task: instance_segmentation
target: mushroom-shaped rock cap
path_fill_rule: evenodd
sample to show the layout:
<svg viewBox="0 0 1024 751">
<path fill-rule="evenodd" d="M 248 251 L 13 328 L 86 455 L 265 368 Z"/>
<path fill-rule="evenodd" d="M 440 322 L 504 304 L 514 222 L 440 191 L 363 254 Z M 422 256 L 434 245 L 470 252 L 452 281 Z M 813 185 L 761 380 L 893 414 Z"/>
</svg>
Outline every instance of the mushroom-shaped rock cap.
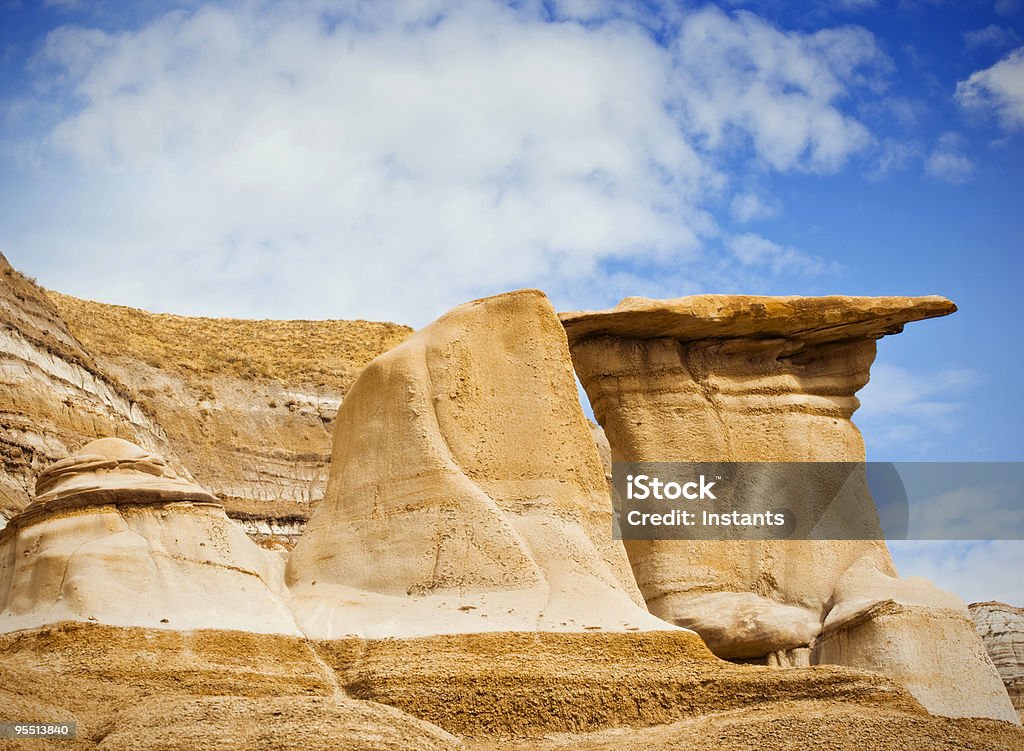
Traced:
<svg viewBox="0 0 1024 751">
<path fill-rule="evenodd" d="M 36 498 L 26 511 L 30 512 L 117 502 L 126 503 L 152 503 L 186 501 L 217 503 L 216 498 L 201 487 L 178 476 L 163 458 L 123 439 L 110 437 L 92 441 L 67 458 L 53 464 L 40 474 L 36 483 Z"/>
<path fill-rule="evenodd" d="M 595 336 L 611 335 L 631 339 L 673 338 L 685 341 L 719 338 L 790 338 L 810 342 L 823 342 L 850 339 L 876 339 L 888 334 L 899 333 L 907 322 L 947 315 L 957 310 L 955 304 L 941 296 L 909 297 L 896 296 L 890 297 L 829 296 L 822 297 L 726 295 L 695 295 L 676 299 L 659 300 L 637 297 L 626 297 L 613 309 L 561 313 L 559 317 L 565 328 L 570 342 Z"/>
</svg>

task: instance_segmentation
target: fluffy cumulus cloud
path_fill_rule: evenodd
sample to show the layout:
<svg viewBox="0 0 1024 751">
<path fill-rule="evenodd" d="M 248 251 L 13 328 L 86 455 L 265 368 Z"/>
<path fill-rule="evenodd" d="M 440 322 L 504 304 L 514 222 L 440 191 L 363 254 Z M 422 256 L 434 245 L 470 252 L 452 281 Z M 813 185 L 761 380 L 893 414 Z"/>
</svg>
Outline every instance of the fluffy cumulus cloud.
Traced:
<svg viewBox="0 0 1024 751">
<path fill-rule="evenodd" d="M 995 24 L 989 24 L 988 26 L 964 33 L 964 39 L 968 48 L 994 47 L 999 48 L 1013 44 L 1018 38 L 1015 32 L 1011 29 L 1007 29 Z"/>
<path fill-rule="evenodd" d="M 803 253 L 793 247 L 781 245 L 754 233 L 745 233 L 729 237 L 727 241 L 727 247 L 743 267 L 765 267 L 776 273 L 799 273 L 814 275 L 837 270 L 837 266 L 818 257 Z"/>
<path fill-rule="evenodd" d="M 781 30 L 746 12 L 728 15 L 712 8 L 677 18 L 662 15 L 656 36 L 648 19 L 608 2 L 576 0 L 543 6 L 435 0 L 427 2 L 301 4 L 244 2 L 172 12 L 131 30 L 112 32 L 72 25 L 54 30 L 31 66 L 37 88 L 36 116 L 51 123 L 3 144 L 37 177 L 4 199 L 14 220 L 5 248 L 15 261 L 27 255 L 52 270 L 44 281 L 69 291 L 157 309 L 252 316 L 359 316 L 421 323 L 466 298 L 519 286 L 540 285 L 565 306 L 607 305 L 617 293 L 680 294 L 700 285 L 695 268 L 727 276 L 729 264 L 771 275 L 823 272 L 820 262 L 794 249 L 722 233 L 708 203 L 729 206 L 741 222 L 767 216 L 778 209 L 772 198 L 733 197 L 724 162 L 740 168 L 834 172 L 872 142 L 866 127 L 842 109 L 849 96 L 876 84 L 886 65 L 870 34 L 855 27 L 800 33 Z"/>
<path fill-rule="evenodd" d="M 941 441 L 959 426 L 959 415 L 965 404 L 967 392 L 978 383 L 978 373 L 968 368 L 948 368 L 937 371 L 922 372 L 884 363 L 877 363 L 872 367 L 870 382 L 857 394 L 862 404 L 854 417 L 865 436 L 865 443 L 873 449 L 872 460 L 910 460 L 927 455 L 935 441 Z"/>
<path fill-rule="evenodd" d="M 865 126 L 833 105 L 846 94 L 850 83 L 869 84 L 861 71 L 885 67 L 885 59 L 868 32 L 859 28 L 827 29 L 811 34 L 782 33 L 753 14 L 741 11 L 732 17 L 712 8 L 687 18 L 675 47 L 684 106 L 691 128 L 714 148 L 733 138 L 751 145 L 757 157 L 773 168 L 828 172 L 840 168 L 851 155 L 867 147 L 872 139 Z"/>
<path fill-rule="evenodd" d="M 958 82 L 956 90 L 956 99 L 965 108 L 994 112 L 1003 126 L 1011 130 L 1024 130 L 1024 46 L 1012 52 L 991 67 L 974 72 L 966 80 Z"/>
</svg>

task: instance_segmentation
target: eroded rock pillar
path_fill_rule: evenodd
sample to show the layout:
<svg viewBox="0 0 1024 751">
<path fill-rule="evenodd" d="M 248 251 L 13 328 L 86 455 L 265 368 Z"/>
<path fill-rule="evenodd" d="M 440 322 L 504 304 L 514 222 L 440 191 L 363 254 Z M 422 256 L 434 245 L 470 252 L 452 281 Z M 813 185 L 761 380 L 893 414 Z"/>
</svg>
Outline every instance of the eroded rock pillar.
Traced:
<svg viewBox="0 0 1024 751">
<path fill-rule="evenodd" d="M 527 289 L 460 305 L 372 362 L 359 377 L 337 413 L 328 491 L 289 560 L 288 574 L 298 619 L 306 633 L 327 638 L 350 633 L 376 637 L 503 631 L 617 631 L 673 628 L 649 614 L 637 589 L 622 544 L 610 538 L 611 508 L 601 463 L 578 399 L 564 331 L 544 294 Z"/>
<path fill-rule="evenodd" d="M 866 458 L 862 438 L 851 418 L 859 403 L 855 393 L 867 383 L 878 338 L 901 331 L 905 323 L 952 313 L 956 307 L 945 298 L 769 297 L 710 295 L 660 301 L 629 297 L 611 310 L 561 314 L 569 338 L 574 365 L 610 443 L 613 461 L 861 462 Z M 671 622 L 697 630 L 717 655 L 730 658 L 761 658 L 777 664 L 807 656 L 836 602 L 838 582 L 852 568 L 898 583 L 863 472 L 852 481 L 862 483 L 841 499 L 840 511 L 865 524 L 864 540 L 733 541 L 702 540 L 626 541 L 626 549 L 639 586 L 652 613 Z M 961 659 L 956 670 L 973 670 L 980 685 L 990 683 L 989 666 L 978 663 L 973 652 Z M 847 664 L 860 665 L 856 650 L 811 651 L 811 662 L 837 656 Z M 987 697 L 985 706 L 972 706 L 967 713 L 1003 717 L 1005 708 Z M 956 701 L 934 701 L 934 691 L 928 699 L 934 710 L 963 715 Z M 904 679 L 920 655 L 905 649 L 906 664 L 890 673 Z M 940 693 L 952 696 L 955 671 L 945 670 Z M 930 588 L 923 598 L 907 597 L 933 607 L 936 589 Z M 833 618 L 827 623 L 833 634 L 841 624 Z"/>
</svg>

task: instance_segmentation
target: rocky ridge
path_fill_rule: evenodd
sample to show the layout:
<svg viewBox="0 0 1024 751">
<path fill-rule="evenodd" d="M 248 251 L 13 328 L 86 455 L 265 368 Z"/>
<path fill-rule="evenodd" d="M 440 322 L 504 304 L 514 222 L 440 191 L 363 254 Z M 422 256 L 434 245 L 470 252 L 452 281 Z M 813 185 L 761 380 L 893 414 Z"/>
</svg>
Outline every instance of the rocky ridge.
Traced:
<svg viewBox="0 0 1024 751">
<path fill-rule="evenodd" d="M 199 480 L 256 541 L 290 547 L 301 533 L 311 509 L 322 496 L 327 478 L 331 423 L 344 394 L 366 363 L 407 337 L 411 329 L 396 324 L 361 321 L 255 321 L 195 318 L 159 314 L 83 300 L 44 290 L 14 270 L 0 254 L 0 385 L 0 460 L 0 524 L 29 503 L 34 479 L 47 464 L 64 458 L 92 439 L 109 436 L 122 437 L 165 457 L 179 474 Z"/>
<path fill-rule="evenodd" d="M 45 292 L 32 281 L 15 270 L 0 253 L 0 471 L 0 526 L 30 502 L 36 476 L 44 467 L 67 456 L 81 445 L 99 437 L 120 436 L 165 456 L 184 472 L 164 433 L 148 411 L 133 396 L 129 388 L 108 373 L 72 333 Z"/>
</svg>

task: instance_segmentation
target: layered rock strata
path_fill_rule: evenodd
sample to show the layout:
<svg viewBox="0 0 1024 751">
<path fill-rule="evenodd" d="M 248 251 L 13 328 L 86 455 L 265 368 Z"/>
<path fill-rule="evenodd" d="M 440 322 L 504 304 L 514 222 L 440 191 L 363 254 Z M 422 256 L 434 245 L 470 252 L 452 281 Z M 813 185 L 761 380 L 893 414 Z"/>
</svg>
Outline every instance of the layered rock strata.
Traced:
<svg viewBox="0 0 1024 751">
<path fill-rule="evenodd" d="M 35 477 L 44 467 L 67 456 L 84 443 L 103 436 L 120 436 L 177 461 L 162 430 L 123 384 L 109 374 L 70 331 L 51 301 L 35 283 L 12 268 L 0 253 L 0 527 L 31 501 Z"/>
<path fill-rule="evenodd" d="M 613 461 L 864 462 L 864 443 L 851 418 L 859 403 L 854 394 L 867 383 L 878 338 L 901 331 L 905 323 L 952 313 L 957 308 L 945 298 L 767 297 L 708 295 L 661 301 L 629 297 L 612 310 L 562 314 L 575 368 L 610 443 Z M 652 613 L 698 632 L 719 656 L 787 663 L 805 660 L 825 622 L 833 630 L 862 621 L 876 604 L 888 600 L 926 607 L 966 645 L 931 674 L 934 691 L 910 686 L 930 710 L 946 714 L 1007 718 L 1007 706 L 992 683 L 992 667 L 961 628 L 966 611 L 957 598 L 935 598 L 897 580 L 863 472 L 854 472 L 834 501 L 832 488 L 820 498 L 804 487 L 800 502 L 813 512 L 817 502 L 859 527 L 853 539 L 743 541 L 739 540 L 626 541 L 626 548 L 639 586 Z M 900 680 L 922 669 L 920 648 L 941 633 L 916 632 L 899 618 L 877 627 L 894 638 L 921 642 L 916 647 L 870 655 L 862 649 L 810 651 L 809 659 L 820 662 L 836 660 L 881 671 Z M 841 578 L 852 569 L 863 580 L 886 583 L 874 597 L 852 596 L 841 609 L 836 597 Z M 975 701 L 958 698 L 965 678 L 979 690 Z"/>
<path fill-rule="evenodd" d="M 622 544 L 610 539 L 611 507 L 602 466 L 578 399 L 564 331 L 544 294 L 527 290 L 467 303 L 452 310 L 370 364 L 356 381 L 338 412 L 327 494 L 289 559 L 288 578 L 299 623 L 309 636 L 408 636 L 456 632 L 674 629 L 648 613 L 634 583 Z"/>
<path fill-rule="evenodd" d="M 184 630 L 198 628 L 238 629 L 260 633 L 299 634 L 285 602 L 282 561 L 250 540 L 226 515 L 214 496 L 193 483 L 179 477 L 162 458 L 119 438 L 97 440 L 39 474 L 36 499 L 0 532 L 0 631 L 14 631 L 67 621 L 89 621 L 121 626 L 143 626 Z"/>
<path fill-rule="evenodd" d="M 291 545 L 297 540 L 313 506 L 321 499 L 327 481 L 333 419 L 343 397 L 363 367 L 379 354 L 403 340 L 412 329 L 394 324 L 362 321 L 261 321 L 197 318 L 152 313 L 49 293 L 67 326 L 102 367 L 127 389 L 162 428 L 180 461 L 204 487 L 208 488 L 254 539 Z"/>
<path fill-rule="evenodd" d="M 66 457 L 94 438 L 119 436 L 164 457 L 181 477 L 193 477 L 212 492 L 252 538 L 269 546 L 291 546 L 301 533 L 311 508 L 322 496 L 326 483 L 332 421 L 341 399 L 362 368 L 377 355 L 403 340 L 412 329 L 394 324 L 359 321 L 253 321 L 160 315 L 118 306 L 90 302 L 46 291 L 17 271 L 0 254 L 0 528 L 31 501 L 35 478 L 44 467 Z"/>
<path fill-rule="evenodd" d="M 971 603 L 969 609 L 976 628 L 984 643 L 989 655 L 1005 685 L 1018 715 L 1024 720 L 1024 609 L 997 602 Z"/>
</svg>

